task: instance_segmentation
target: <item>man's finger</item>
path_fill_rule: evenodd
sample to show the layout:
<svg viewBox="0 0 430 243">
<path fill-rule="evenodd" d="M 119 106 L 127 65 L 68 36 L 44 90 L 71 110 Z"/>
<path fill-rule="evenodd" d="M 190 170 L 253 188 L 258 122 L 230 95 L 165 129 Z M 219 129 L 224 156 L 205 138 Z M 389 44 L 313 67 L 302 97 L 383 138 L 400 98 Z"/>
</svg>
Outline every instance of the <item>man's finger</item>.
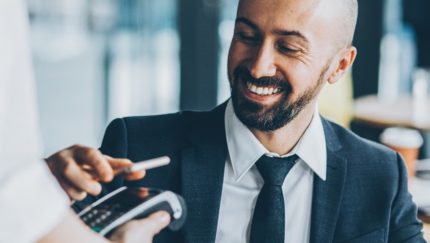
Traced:
<svg viewBox="0 0 430 243">
<path fill-rule="evenodd" d="M 170 220 L 170 215 L 164 211 L 160 211 L 152 214 L 147 218 L 139 220 L 133 220 L 119 227 L 110 238 L 111 241 L 116 242 L 128 242 L 151 243 L 154 236 L 160 232 L 164 228 L 169 224 Z"/>
<path fill-rule="evenodd" d="M 111 156 L 105 156 L 109 162 L 113 169 L 115 174 L 116 175 L 123 172 L 123 169 L 132 166 L 133 164 L 129 159 L 125 159 L 121 158 L 121 159 L 109 157 Z M 143 170 L 140 171 L 132 172 L 124 174 L 125 179 L 128 180 L 135 180 L 142 179 L 145 175 L 147 173 Z"/>
<path fill-rule="evenodd" d="M 102 154 L 99 150 L 91 148 L 80 148 L 76 153 L 76 160 L 79 164 L 88 166 L 92 169 L 91 172 L 94 175 L 100 180 L 104 182 L 108 182 L 112 180 L 114 175 L 113 169 L 107 159 Z"/>
<path fill-rule="evenodd" d="M 134 164 L 130 160 L 129 159 L 123 158 L 113 158 L 109 156 L 105 155 L 104 156 L 105 158 L 108 162 L 112 168 L 114 170 L 118 170 L 124 168 L 129 167 Z"/>
<path fill-rule="evenodd" d="M 71 185 L 75 187 L 76 191 L 82 191 L 87 192 L 93 195 L 98 195 L 101 191 L 101 185 L 96 181 L 92 178 L 92 176 L 87 173 L 80 168 L 71 158 L 67 158 L 66 160 L 70 160 L 66 165 L 63 170 L 64 181 Z"/>
<path fill-rule="evenodd" d="M 105 155 L 104 155 L 107 159 L 114 170 L 115 175 L 122 173 L 124 168 L 127 168 L 133 165 L 133 162 L 128 159 L 122 158 L 113 158 L 109 156 Z M 132 172 L 124 174 L 124 178 L 127 180 L 138 180 L 143 178 L 146 174 L 147 173 L 143 170 L 140 171 Z"/>
<path fill-rule="evenodd" d="M 87 193 L 83 191 L 79 191 L 72 187 L 69 187 L 66 189 L 65 190 L 67 194 L 70 198 L 71 200 L 75 200 L 78 201 L 82 200 L 87 197 Z"/>
<path fill-rule="evenodd" d="M 159 211 L 152 214 L 147 218 L 141 220 L 137 220 L 138 224 L 140 224 L 142 229 L 148 234 L 151 235 L 155 235 L 157 234 L 170 223 L 170 216 L 167 212 L 163 211 Z"/>
<path fill-rule="evenodd" d="M 145 176 L 146 172 L 146 171 L 142 170 L 144 171 L 138 171 L 124 174 L 124 178 L 127 180 L 137 180 L 141 179 Z"/>
<path fill-rule="evenodd" d="M 73 186 L 68 183 L 69 182 L 63 181 L 59 181 L 59 183 L 60 185 L 69 197 L 71 200 L 75 200 L 79 201 L 83 199 L 87 196 L 87 193 L 83 191 L 77 189 Z"/>
</svg>

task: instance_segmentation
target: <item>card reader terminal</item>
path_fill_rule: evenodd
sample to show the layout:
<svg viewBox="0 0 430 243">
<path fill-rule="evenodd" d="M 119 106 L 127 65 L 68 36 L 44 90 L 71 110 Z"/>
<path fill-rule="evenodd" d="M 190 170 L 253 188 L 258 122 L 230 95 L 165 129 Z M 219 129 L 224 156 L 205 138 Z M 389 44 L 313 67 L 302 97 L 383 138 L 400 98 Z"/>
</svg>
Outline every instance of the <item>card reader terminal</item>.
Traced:
<svg viewBox="0 0 430 243">
<path fill-rule="evenodd" d="M 165 191 L 141 187 L 122 187 L 106 195 L 81 211 L 77 214 L 92 230 L 104 236 L 110 235 L 115 228 L 133 219 L 143 218 L 154 212 L 161 210 L 167 211 L 171 217 L 171 222 L 168 227 L 172 230 L 178 230 L 185 223 L 186 217 L 186 205 L 184 199 L 179 195 L 170 191 Z"/>
</svg>

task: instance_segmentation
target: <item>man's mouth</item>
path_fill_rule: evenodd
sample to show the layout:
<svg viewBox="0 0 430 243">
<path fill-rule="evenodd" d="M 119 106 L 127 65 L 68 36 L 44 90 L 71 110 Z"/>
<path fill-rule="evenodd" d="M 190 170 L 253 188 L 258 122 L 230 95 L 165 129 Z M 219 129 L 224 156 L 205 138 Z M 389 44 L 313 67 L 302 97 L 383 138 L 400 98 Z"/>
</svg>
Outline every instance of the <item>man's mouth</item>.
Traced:
<svg viewBox="0 0 430 243">
<path fill-rule="evenodd" d="M 253 83 L 248 81 L 246 84 L 248 91 L 249 91 L 254 94 L 262 96 L 268 96 L 277 94 L 283 91 L 282 90 L 280 87 L 279 87 L 272 85 L 265 86 L 261 85 L 257 85 Z"/>
</svg>

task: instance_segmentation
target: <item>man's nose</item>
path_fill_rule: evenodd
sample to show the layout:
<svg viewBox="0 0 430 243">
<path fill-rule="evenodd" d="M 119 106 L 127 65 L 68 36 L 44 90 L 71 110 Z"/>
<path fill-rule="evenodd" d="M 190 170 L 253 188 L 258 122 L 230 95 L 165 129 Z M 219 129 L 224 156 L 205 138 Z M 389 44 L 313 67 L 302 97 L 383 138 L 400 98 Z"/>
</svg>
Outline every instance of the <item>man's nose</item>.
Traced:
<svg viewBox="0 0 430 243">
<path fill-rule="evenodd" d="M 275 54 L 273 49 L 270 45 L 269 43 L 264 43 L 259 49 L 255 56 L 251 67 L 250 68 L 251 75 L 256 79 L 264 77 L 270 77 L 275 76 L 277 69 L 276 71 L 275 58 Z"/>
</svg>

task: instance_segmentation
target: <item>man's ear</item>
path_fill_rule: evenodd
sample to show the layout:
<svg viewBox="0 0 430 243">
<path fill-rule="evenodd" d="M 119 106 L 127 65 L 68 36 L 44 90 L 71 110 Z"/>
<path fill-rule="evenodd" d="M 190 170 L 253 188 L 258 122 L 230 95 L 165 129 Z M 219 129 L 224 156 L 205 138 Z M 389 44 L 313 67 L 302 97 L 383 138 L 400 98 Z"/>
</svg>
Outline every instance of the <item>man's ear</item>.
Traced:
<svg viewBox="0 0 430 243">
<path fill-rule="evenodd" d="M 352 47 L 345 48 L 340 54 L 340 58 L 338 59 L 337 66 L 334 72 L 330 75 L 328 79 L 328 83 L 333 84 L 337 82 L 343 75 L 352 65 L 353 64 L 357 54 L 357 50 L 355 47 L 351 46 Z"/>
</svg>

